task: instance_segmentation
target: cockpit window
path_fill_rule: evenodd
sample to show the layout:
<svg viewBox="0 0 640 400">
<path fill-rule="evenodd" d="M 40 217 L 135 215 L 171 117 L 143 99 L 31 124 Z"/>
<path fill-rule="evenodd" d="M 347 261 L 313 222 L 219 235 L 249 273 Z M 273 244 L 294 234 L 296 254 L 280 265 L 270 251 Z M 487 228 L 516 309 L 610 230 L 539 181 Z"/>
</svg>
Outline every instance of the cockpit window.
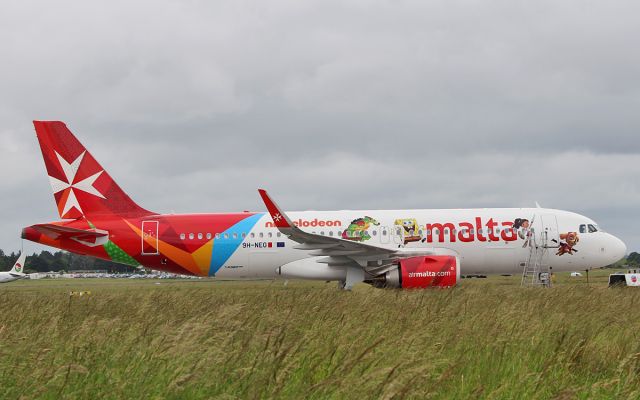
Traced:
<svg viewBox="0 0 640 400">
<path fill-rule="evenodd" d="M 581 224 L 579 229 L 580 233 L 585 233 L 587 232 L 587 228 L 585 224 Z"/>
<path fill-rule="evenodd" d="M 593 233 L 598 231 L 597 227 L 591 224 L 588 225 L 589 233 Z"/>
</svg>

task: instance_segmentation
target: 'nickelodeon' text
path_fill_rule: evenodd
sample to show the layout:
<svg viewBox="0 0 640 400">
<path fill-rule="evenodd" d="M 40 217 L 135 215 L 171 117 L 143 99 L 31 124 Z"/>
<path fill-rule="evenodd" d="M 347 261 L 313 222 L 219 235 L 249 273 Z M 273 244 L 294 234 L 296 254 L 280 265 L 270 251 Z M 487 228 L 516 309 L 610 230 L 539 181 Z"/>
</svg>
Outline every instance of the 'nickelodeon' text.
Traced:
<svg viewBox="0 0 640 400">
<path fill-rule="evenodd" d="M 312 220 L 305 220 L 299 219 L 295 221 L 292 221 L 295 226 L 300 227 L 341 227 L 342 225 L 341 221 L 337 220 L 319 220 L 316 218 Z M 270 228 L 276 227 L 272 221 L 265 222 L 265 227 Z"/>
</svg>

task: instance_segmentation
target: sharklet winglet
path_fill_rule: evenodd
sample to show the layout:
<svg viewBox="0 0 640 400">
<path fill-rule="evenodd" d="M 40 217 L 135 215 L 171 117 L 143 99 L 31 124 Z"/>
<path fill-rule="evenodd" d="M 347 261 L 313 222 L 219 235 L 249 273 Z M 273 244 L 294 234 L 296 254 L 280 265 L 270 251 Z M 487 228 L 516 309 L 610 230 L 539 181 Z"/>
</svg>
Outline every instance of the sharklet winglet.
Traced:
<svg viewBox="0 0 640 400">
<path fill-rule="evenodd" d="M 294 225 L 289 218 L 277 205 L 271 198 L 267 192 L 263 189 L 259 189 L 258 191 L 264 202 L 273 220 L 275 226 L 279 229 L 290 229 L 294 228 Z"/>
</svg>

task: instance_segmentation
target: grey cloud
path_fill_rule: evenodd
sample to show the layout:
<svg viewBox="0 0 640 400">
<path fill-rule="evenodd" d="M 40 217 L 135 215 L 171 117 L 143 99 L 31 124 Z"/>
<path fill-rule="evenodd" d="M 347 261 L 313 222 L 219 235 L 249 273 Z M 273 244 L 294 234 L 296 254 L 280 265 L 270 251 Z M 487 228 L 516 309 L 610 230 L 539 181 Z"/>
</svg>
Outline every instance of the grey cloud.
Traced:
<svg viewBox="0 0 640 400">
<path fill-rule="evenodd" d="M 103 1 L 86 3 L 30 1 L 0 5 L 0 119 L 0 178 L 3 184 L 0 248 L 13 248 L 21 226 L 56 217 L 31 119 L 63 119 L 134 199 L 157 211 L 212 211 L 262 209 L 255 188 L 267 185 L 288 209 L 530 206 L 536 199 L 546 206 L 568 209 L 589 215 L 637 249 L 640 241 L 630 221 L 638 217 L 640 84 L 636 77 L 640 61 L 636 40 L 640 33 L 638 2 L 597 3 L 577 1 L 512 2 L 331 1 L 283 2 L 148 2 Z"/>
</svg>

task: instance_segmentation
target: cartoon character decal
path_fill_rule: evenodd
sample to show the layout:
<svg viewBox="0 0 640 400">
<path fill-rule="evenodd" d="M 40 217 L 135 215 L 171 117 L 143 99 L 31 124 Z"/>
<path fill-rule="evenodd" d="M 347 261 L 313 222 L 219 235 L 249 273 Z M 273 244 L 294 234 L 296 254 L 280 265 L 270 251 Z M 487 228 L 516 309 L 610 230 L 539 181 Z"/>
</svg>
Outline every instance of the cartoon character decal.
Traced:
<svg viewBox="0 0 640 400">
<path fill-rule="evenodd" d="M 525 239 L 527 236 L 527 234 L 530 230 L 530 221 L 527 219 L 518 218 L 514 221 L 513 225 L 513 229 L 515 229 L 518 233 L 521 239 Z"/>
<path fill-rule="evenodd" d="M 579 242 L 579 236 L 577 232 L 569 232 L 560 234 L 560 242 L 558 250 L 556 253 L 557 256 L 561 256 L 565 254 L 573 255 L 578 250 L 573 247 Z"/>
<path fill-rule="evenodd" d="M 346 230 L 342 234 L 342 239 L 361 242 L 371 239 L 369 232 L 369 228 L 373 225 L 377 226 L 381 224 L 374 219 L 368 216 L 364 216 L 366 217 L 356 219 L 351 222 Z"/>
<path fill-rule="evenodd" d="M 524 240 L 523 248 L 527 247 L 530 243 L 530 240 L 533 234 L 531 227 L 531 223 L 530 223 L 529 219 L 521 218 L 517 218 L 513 224 L 513 229 L 516 230 L 519 237 Z"/>
<path fill-rule="evenodd" d="M 404 219 L 396 219 L 394 223 L 395 226 L 402 228 L 403 236 L 405 245 L 411 242 L 424 241 L 419 230 L 417 220 L 413 218 L 408 218 Z"/>
</svg>

